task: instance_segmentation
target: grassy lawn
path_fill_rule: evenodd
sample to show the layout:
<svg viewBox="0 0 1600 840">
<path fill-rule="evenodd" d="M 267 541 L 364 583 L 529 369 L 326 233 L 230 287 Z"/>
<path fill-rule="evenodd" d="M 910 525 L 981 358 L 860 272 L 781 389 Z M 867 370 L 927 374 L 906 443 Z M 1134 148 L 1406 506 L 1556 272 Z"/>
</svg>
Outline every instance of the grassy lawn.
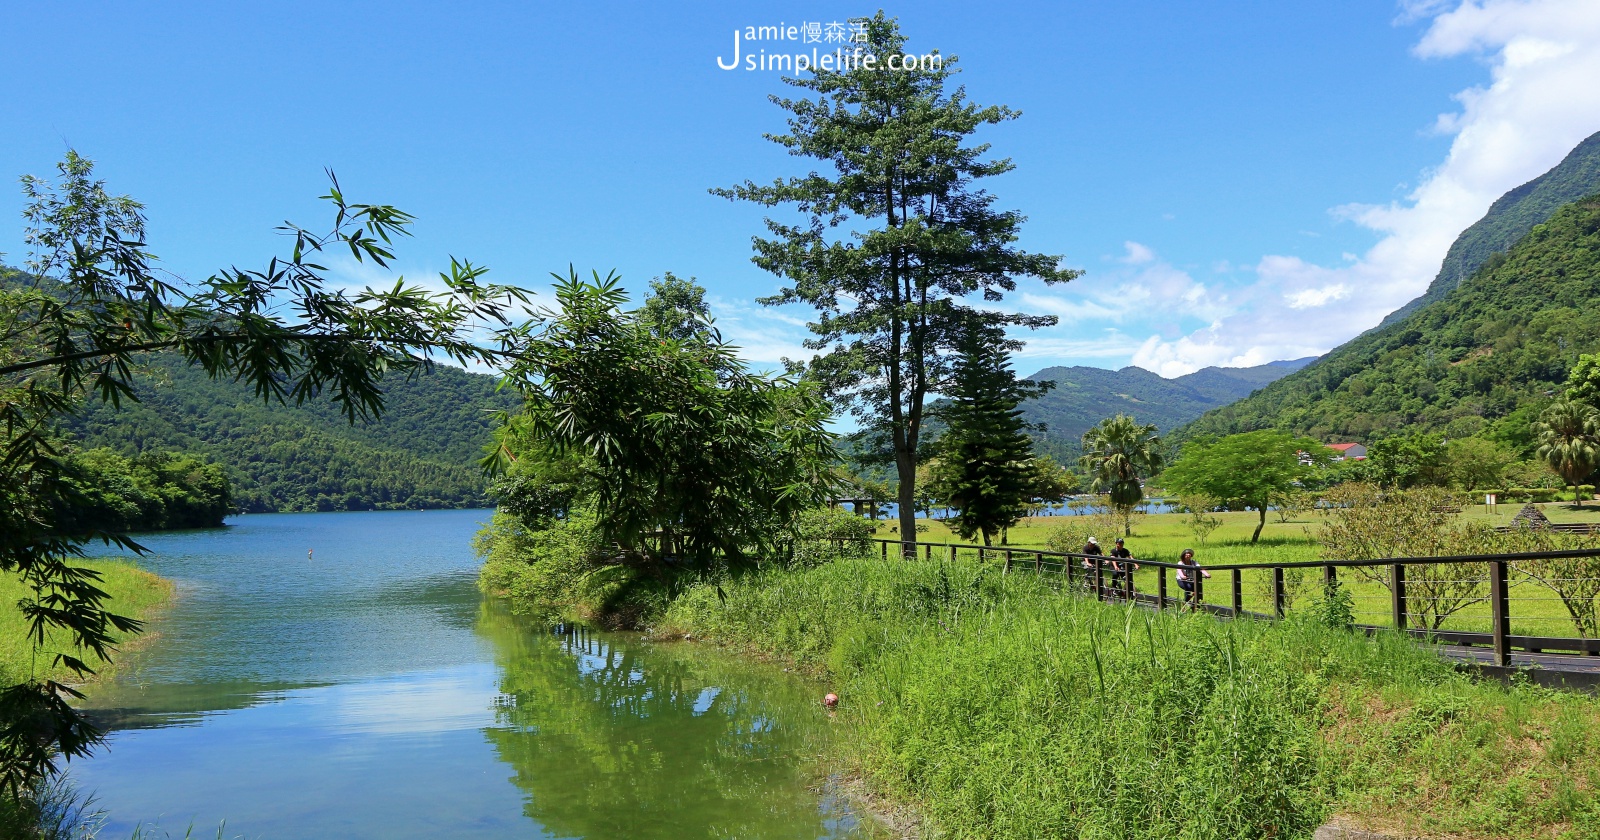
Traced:
<svg viewBox="0 0 1600 840">
<path fill-rule="evenodd" d="M 1185 514 L 1156 514 L 1136 516 L 1126 545 L 1139 558 L 1175 563 L 1183 548 L 1193 548 L 1200 564 L 1259 564 L 1321 560 L 1317 536 L 1323 517 L 1311 511 L 1284 522 L 1271 512 L 1258 543 L 1249 540 L 1260 518 L 1253 512 L 1226 512 L 1213 514 L 1223 522 L 1202 544 L 1186 524 Z M 1512 634 L 1563 637 L 1578 635 L 1563 604 L 1552 591 L 1513 571 L 1510 587 Z M 1392 626 L 1389 591 L 1384 585 L 1348 572 L 1340 577 L 1354 597 L 1358 623 Z M 1015 549 L 1049 549 L 1049 536 L 1072 517 L 1034 517 L 1009 530 L 1007 547 Z M 1554 523 L 1600 523 L 1600 502 L 1589 502 L 1578 508 L 1567 501 L 1536 506 Z M 1266 570 L 1242 574 L 1244 608 L 1262 612 L 1271 611 L 1271 573 Z M 1440 629 L 1482 632 L 1492 629 L 1489 604 L 1480 601 L 1448 617 Z M 1478 504 L 1462 510 L 1462 516 L 1508 526 L 1522 505 L 1500 505 L 1490 509 Z M 1322 580 L 1317 569 L 1300 574 L 1297 588 L 1290 572 L 1291 608 L 1306 606 Z M 1223 604 L 1231 602 L 1231 577 L 1221 572 L 1206 582 L 1205 597 L 1208 602 Z M 927 529 L 917 535 L 920 542 L 963 543 L 943 522 L 922 520 Z M 1157 591 L 1156 570 L 1146 567 L 1135 574 L 1135 587 L 1143 593 Z M 878 537 L 898 538 L 898 528 L 890 521 L 879 525 Z M 1108 550 L 1119 533 L 1096 534 L 1102 546 Z M 1174 597 L 1180 595 L 1169 572 L 1168 591 Z"/>
<path fill-rule="evenodd" d="M 52 677 L 64 682 L 76 682 L 76 675 L 64 669 L 49 671 L 49 665 L 54 653 L 65 648 L 67 635 L 59 632 L 50 633 L 44 648 L 35 660 L 27 635 L 27 626 L 16 604 L 32 593 L 15 574 L 0 575 L 0 685 L 11 685 L 33 676 Z M 174 593 L 173 583 L 124 560 L 96 559 L 82 562 L 104 575 L 98 587 L 112 595 L 111 611 L 144 620 L 170 602 Z M 110 669 L 96 667 L 101 677 L 106 676 Z"/>
</svg>

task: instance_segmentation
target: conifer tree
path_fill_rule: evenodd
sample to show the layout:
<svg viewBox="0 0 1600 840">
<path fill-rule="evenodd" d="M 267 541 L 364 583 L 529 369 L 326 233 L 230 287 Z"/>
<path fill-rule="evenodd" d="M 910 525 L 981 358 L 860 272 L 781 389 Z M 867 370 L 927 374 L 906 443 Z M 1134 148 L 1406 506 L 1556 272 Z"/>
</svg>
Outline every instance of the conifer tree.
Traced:
<svg viewBox="0 0 1600 840">
<path fill-rule="evenodd" d="M 1019 113 L 1003 106 L 980 107 L 968 101 L 964 89 L 945 90 L 957 60 L 930 52 L 931 61 L 891 70 L 889 61 L 908 52 L 896 21 L 879 14 L 859 22 L 863 35 L 848 66 L 784 80 L 817 98 L 771 98 L 789 114 L 789 133 L 768 138 L 822 166 L 804 176 L 763 184 L 752 181 L 713 193 L 766 206 L 792 205 L 807 218 L 795 225 L 768 218 L 769 237 L 755 237 L 755 264 L 783 278 L 787 285 L 763 304 L 805 303 L 818 311 L 806 347 L 822 351 L 808 371 L 832 399 L 858 417 L 872 452 L 895 466 L 901 534 L 915 534 L 916 470 L 928 396 L 948 387 L 956 343 L 965 322 L 981 313 L 971 302 L 979 296 L 992 308 L 1022 275 L 1052 283 L 1070 280 L 1079 273 L 1059 267 L 1060 257 L 1026 253 L 1015 246 L 1024 216 L 994 207 L 995 197 L 977 185 L 979 180 L 1012 170 L 1009 159 L 985 159 L 990 146 L 970 142 L 978 128 L 1015 119 Z M 1033 328 L 1056 324 L 1055 316 L 982 312 L 996 323 Z"/>
<path fill-rule="evenodd" d="M 952 523 L 962 538 L 970 540 L 981 533 L 985 546 L 991 544 L 992 536 L 1023 518 L 1034 495 L 1035 472 L 1027 423 L 1022 418 L 1020 403 L 1053 385 L 1016 379 L 1008 358 L 1015 343 L 1006 341 L 1002 327 L 975 321 L 961 336 L 947 400 L 938 411 L 948 427 L 936 447 L 940 456 L 934 478 L 944 490 L 946 505 L 960 509 Z"/>
</svg>

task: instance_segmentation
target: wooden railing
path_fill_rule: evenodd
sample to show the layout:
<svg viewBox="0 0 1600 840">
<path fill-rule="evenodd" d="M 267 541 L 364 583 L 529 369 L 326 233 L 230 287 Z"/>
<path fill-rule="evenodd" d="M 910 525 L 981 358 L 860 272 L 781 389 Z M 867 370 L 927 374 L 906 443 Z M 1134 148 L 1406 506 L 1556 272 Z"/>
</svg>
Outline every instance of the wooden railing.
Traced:
<svg viewBox="0 0 1600 840">
<path fill-rule="evenodd" d="M 1564 651 L 1600 657 L 1600 639 L 1558 636 L 1516 635 L 1511 632 L 1510 576 L 1515 563 L 1564 558 L 1600 557 L 1600 549 L 1503 554 L 1238 564 L 1212 563 L 1193 566 L 1143 559 L 1132 560 L 1142 568 L 1154 569 L 1158 578 L 1155 593 L 1136 592 L 1133 573 L 1119 576 L 1117 586 L 1109 585 L 1114 575 L 1109 556 L 1024 548 L 926 542 L 873 538 L 883 559 L 892 557 L 957 560 L 958 556 L 975 556 L 979 562 L 1000 562 L 1006 575 L 1018 570 L 1065 575 L 1069 584 L 1079 584 L 1083 593 L 1097 598 L 1146 605 L 1158 610 L 1186 607 L 1230 618 L 1246 617 L 1269 620 L 1283 618 L 1288 606 L 1284 572 L 1293 569 L 1320 569 L 1324 587 L 1337 580 L 1341 570 L 1360 568 L 1385 569 L 1390 593 L 1388 609 L 1392 627 L 1356 622 L 1354 627 L 1374 632 L 1387 628 L 1445 644 L 1492 647 L 1495 665 L 1508 666 L 1513 649 L 1531 652 Z M 1477 632 L 1409 627 L 1407 617 L 1414 615 L 1407 592 L 1407 568 L 1442 564 L 1484 564 L 1487 571 L 1487 595 L 1491 616 L 1491 631 Z M 1270 613 L 1245 611 L 1243 577 L 1246 571 L 1272 574 Z M 1204 572 L 1223 574 L 1228 600 L 1216 605 L 1205 600 L 1208 586 Z M 1182 567 L 1193 580 L 1193 591 L 1176 598 L 1169 594 L 1169 576 Z"/>
</svg>

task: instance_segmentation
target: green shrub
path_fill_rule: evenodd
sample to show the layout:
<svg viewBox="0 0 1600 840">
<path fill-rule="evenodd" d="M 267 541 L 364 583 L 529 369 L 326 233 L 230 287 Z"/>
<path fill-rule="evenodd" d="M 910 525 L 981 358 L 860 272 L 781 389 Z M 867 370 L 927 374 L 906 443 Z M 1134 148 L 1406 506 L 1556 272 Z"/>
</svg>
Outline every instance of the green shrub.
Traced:
<svg viewBox="0 0 1600 840">
<path fill-rule="evenodd" d="M 595 555 L 601 546 L 593 516 L 587 512 L 574 512 L 567 520 L 552 520 L 547 528 L 529 529 L 514 515 L 497 511 L 488 526 L 474 538 L 474 548 L 485 560 L 478 583 L 485 592 L 508 598 L 514 612 L 546 618 L 562 618 L 576 605 L 591 603 L 594 599 L 592 573 L 596 571 Z"/>
<path fill-rule="evenodd" d="M 862 557 L 870 553 L 876 522 L 854 513 L 835 508 L 818 508 L 804 512 L 798 516 L 793 526 L 794 537 L 791 564 L 798 568 L 808 568 L 845 557 Z"/>
</svg>

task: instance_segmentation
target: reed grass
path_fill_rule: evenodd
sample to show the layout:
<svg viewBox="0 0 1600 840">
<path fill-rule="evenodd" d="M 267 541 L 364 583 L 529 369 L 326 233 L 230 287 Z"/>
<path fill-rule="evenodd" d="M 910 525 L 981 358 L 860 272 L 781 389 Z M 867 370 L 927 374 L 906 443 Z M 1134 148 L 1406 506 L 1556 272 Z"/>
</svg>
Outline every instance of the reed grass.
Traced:
<svg viewBox="0 0 1600 840">
<path fill-rule="evenodd" d="M 669 605 L 656 630 L 784 656 L 825 672 L 840 697 L 850 761 L 885 795 L 914 807 L 948 837 L 1219 838 L 1304 838 L 1331 816 L 1414 835 L 1471 838 L 1600 837 L 1600 702 L 1591 697 L 1475 681 L 1409 639 L 1390 633 L 1371 638 L 1317 623 L 1309 610 L 1282 623 L 1222 622 L 1209 617 L 1110 605 L 1059 591 L 1059 577 L 1002 573 L 994 564 L 844 559 L 809 570 L 769 569 L 720 584 L 691 587 Z"/>
</svg>

